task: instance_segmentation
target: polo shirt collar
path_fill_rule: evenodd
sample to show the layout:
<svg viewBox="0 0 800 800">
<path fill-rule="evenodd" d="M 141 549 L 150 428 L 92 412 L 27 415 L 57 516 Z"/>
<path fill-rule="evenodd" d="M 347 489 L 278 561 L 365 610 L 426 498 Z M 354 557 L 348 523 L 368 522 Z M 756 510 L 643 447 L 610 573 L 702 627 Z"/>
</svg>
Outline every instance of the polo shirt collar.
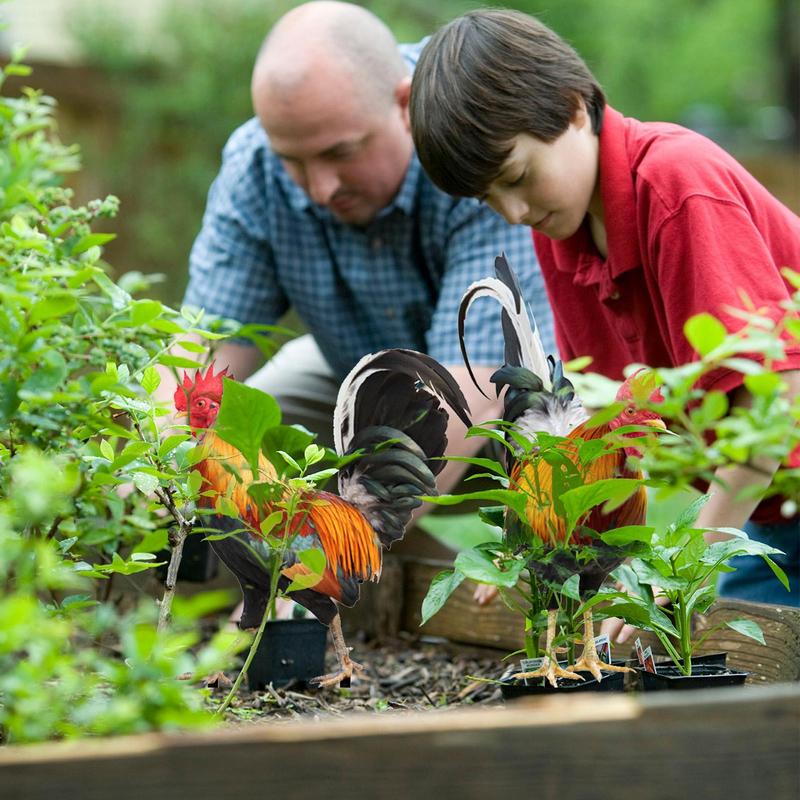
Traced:
<svg viewBox="0 0 800 800">
<path fill-rule="evenodd" d="M 377 214 L 377 219 L 387 217 L 396 210 L 400 211 L 410 217 L 414 214 L 417 200 L 417 190 L 422 170 L 420 163 L 415 152 L 413 151 L 409 165 L 400 188 L 392 201 Z M 328 209 L 313 202 L 310 198 L 289 176 L 278 159 L 277 176 L 285 193 L 289 206 L 294 210 L 300 212 L 310 211 L 320 218 L 334 220 L 335 218 Z"/>
</svg>

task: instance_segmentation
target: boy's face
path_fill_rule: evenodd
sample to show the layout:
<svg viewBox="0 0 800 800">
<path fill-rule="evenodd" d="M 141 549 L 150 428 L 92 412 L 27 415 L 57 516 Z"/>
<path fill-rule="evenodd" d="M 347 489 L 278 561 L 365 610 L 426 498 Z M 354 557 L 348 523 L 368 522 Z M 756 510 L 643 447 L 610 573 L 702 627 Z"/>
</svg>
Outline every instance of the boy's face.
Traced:
<svg viewBox="0 0 800 800">
<path fill-rule="evenodd" d="M 588 211 L 602 219 L 602 210 L 597 189 L 598 165 L 598 138 L 585 111 L 581 107 L 565 132 L 552 142 L 547 143 L 528 134 L 520 134 L 512 140 L 513 148 L 495 180 L 491 183 L 482 199 L 510 223 L 528 225 L 552 239 L 561 240 L 571 237 L 582 224 Z"/>
</svg>

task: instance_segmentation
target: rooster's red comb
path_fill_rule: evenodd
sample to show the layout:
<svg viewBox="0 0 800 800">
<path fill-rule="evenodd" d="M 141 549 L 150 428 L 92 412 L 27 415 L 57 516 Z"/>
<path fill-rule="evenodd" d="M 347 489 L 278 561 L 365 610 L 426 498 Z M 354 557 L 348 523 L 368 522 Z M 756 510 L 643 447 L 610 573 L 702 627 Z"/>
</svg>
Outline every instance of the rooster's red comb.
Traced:
<svg viewBox="0 0 800 800">
<path fill-rule="evenodd" d="M 211 362 L 204 376 L 199 368 L 195 373 L 194 380 L 190 378 L 188 373 L 184 371 L 183 382 L 177 388 L 174 394 L 174 405 L 177 410 L 184 412 L 188 409 L 188 397 L 195 392 L 204 396 L 214 398 L 220 401 L 223 393 L 223 377 L 234 378 L 228 372 L 227 366 L 217 374 L 213 373 L 214 362 Z"/>
</svg>

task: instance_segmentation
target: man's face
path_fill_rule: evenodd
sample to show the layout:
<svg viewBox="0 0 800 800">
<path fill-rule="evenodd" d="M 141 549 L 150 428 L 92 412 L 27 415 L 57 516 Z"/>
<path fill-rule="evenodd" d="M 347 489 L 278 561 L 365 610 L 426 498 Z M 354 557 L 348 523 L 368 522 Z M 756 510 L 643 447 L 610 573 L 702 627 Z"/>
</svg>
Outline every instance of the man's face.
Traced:
<svg viewBox="0 0 800 800">
<path fill-rule="evenodd" d="M 366 225 L 395 197 L 406 174 L 413 147 L 408 124 L 407 93 L 402 84 L 391 103 L 371 104 L 364 95 L 351 89 L 352 80 L 339 75 L 335 81 L 329 75 L 300 87 L 290 98 L 275 96 L 275 92 L 263 92 L 255 98 L 256 111 L 269 137 L 272 149 L 281 160 L 291 178 L 318 204 L 328 208 L 334 216 L 343 222 L 354 225 Z"/>
<path fill-rule="evenodd" d="M 513 147 L 498 176 L 490 185 L 482 199 L 510 223 L 527 225 L 555 240 L 562 240 L 570 237 L 579 229 L 588 211 L 602 215 L 597 186 L 598 164 L 598 139 L 585 112 L 579 111 L 567 130 L 555 140 L 548 143 L 527 134 L 520 134 L 512 141 Z"/>
</svg>

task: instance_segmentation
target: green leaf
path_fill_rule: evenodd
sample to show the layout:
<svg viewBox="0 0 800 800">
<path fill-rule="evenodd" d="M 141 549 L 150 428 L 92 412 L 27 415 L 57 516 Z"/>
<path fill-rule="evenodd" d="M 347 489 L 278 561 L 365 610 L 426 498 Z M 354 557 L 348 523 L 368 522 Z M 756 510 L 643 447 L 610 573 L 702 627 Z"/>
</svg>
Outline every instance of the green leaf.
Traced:
<svg viewBox="0 0 800 800">
<path fill-rule="evenodd" d="M 148 366 L 143 373 L 141 381 L 141 385 L 145 392 L 152 394 L 157 389 L 161 382 L 161 377 L 158 371 L 153 366 Z"/>
<path fill-rule="evenodd" d="M 84 236 L 75 243 L 72 248 L 72 255 L 78 255 L 85 252 L 91 248 L 101 246 L 115 239 L 117 234 L 111 233 L 91 233 Z"/>
<path fill-rule="evenodd" d="M 785 385 L 779 375 L 773 372 L 765 372 L 758 375 L 746 375 L 744 378 L 744 383 L 746 387 L 753 395 L 770 397 Z"/>
<path fill-rule="evenodd" d="M 763 559 L 771 569 L 781 583 L 787 591 L 790 591 L 790 586 L 787 575 L 783 569 L 767 555 L 761 554 Z"/>
<path fill-rule="evenodd" d="M 159 485 L 159 480 L 155 477 L 142 472 L 135 472 L 132 477 L 134 484 L 142 493 L 147 495 L 152 494 Z"/>
<path fill-rule="evenodd" d="M 642 486 L 642 479 L 612 478 L 598 481 L 566 491 L 560 496 L 566 513 L 567 535 L 573 531 L 577 523 L 586 512 L 599 505 L 608 503 L 613 507 L 618 507 Z"/>
<path fill-rule="evenodd" d="M 201 363 L 187 358 L 166 354 L 162 354 L 157 359 L 159 364 L 166 366 L 170 366 L 178 368 L 191 369 L 195 368 L 199 369 L 203 367 Z"/>
<path fill-rule="evenodd" d="M 280 423 L 281 414 L 278 404 L 270 395 L 235 381 L 223 378 L 223 397 L 215 428 L 217 434 L 221 439 L 239 450 L 245 457 L 254 475 L 259 475 L 258 465 L 261 443 L 267 430 Z"/>
<path fill-rule="evenodd" d="M 766 644 L 762 629 L 756 622 L 750 619 L 739 618 L 734 620 L 726 621 L 727 626 L 735 631 L 764 645 Z"/>
<path fill-rule="evenodd" d="M 320 575 L 325 571 L 327 564 L 327 560 L 323 550 L 316 548 L 299 551 L 298 556 L 302 564 L 311 570 L 315 574 Z"/>
<path fill-rule="evenodd" d="M 293 592 L 311 588 L 320 582 L 323 576 L 317 573 L 305 574 L 296 575 L 284 592 L 286 594 Z"/>
<path fill-rule="evenodd" d="M 107 440 L 102 440 L 100 444 L 100 451 L 104 458 L 111 462 L 115 461 L 115 453 L 114 449 L 111 445 Z"/>
<path fill-rule="evenodd" d="M 684 332 L 688 341 L 701 356 L 705 356 L 717 347 L 722 344 L 728 333 L 723 323 L 710 314 L 704 312 L 690 318 L 684 325 Z"/>
<path fill-rule="evenodd" d="M 698 497 L 691 502 L 690 505 L 681 512 L 671 527 L 676 531 L 692 527 L 695 523 L 700 512 L 710 498 L 709 493 Z"/>
<path fill-rule="evenodd" d="M 158 450 L 158 458 L 162 460 L 180 444 L 191 439 L 190 434 L 174 434 L 165 438 L 160 444 Z"/>
<path fill-rule="evenodd" d="M 443 607 L 450 596 L 465 578 L 463 573 L 452 570 L 446 570 L 437 574 L 432 581 L 422 604 L 420 626 L 424 625 L 430 619 Z"/>
<path fill-rule="evenodd" d="M 71 294 L 54 294 L 49 295 L 35 303 L 30 310 L 29 317 L 32 324 L 37 324 L 47 319 L 55 317 L 60 317 L 73 311 L 77 308 L 77 299 Z"/>
<path fill-rule="evenodd" d="M 297 459 L 313 441 L 316 435 L 299 425 L 275 425 L 267 429 L 262 439 L 262 450 L 269 461 L 276 466 L 282 464 L 282 458 L 278 455 L 281 450 L 290 454 Z"/>
<path fill-rule="evenodd" d="M 202 474 L 197 470 L 193 470 L 189 475 L 187 481 L 187 488 L 191 496 L 195 496 L 199 493 L 204 480 Z"/>
<path fill-rule="evenodd" d="M 600 534 L 600 538 L 607 544 L 614 546 L 622 546 L 634 542 L 644 542 L 649 544 L 652 540 L 655 529 L 653 526 L 636 525 L 634 526 L 626 526 L 613 529 Z"/>
<path fill-rule="evenodd" d="M 563 595 L 572 599 L 579 601 L 581 600 L 579 589 L 580 583 L 580 575 L 576 573 L 572 575 L 564 581 L 559 591 Z"/>
<path fill-rule="evenodd" d="M 262 535 L 266 537 L 282 519 L 284 512 L 280 510 L 276 510 L 269 514 L 260 524 L 260 531 Z"/>
<path fill-rule="evenodd" d="M 509 567 L 505 570 L 496 566 L 490 554 L 477 549 L 460 552 L 454 562 L 455 569 L 467 577 L 478 582 L 509 588 L 515 587 L 521 573 L 525 567 L 525 562 L 520 559 L 512 561 Z"/>
</svg>

